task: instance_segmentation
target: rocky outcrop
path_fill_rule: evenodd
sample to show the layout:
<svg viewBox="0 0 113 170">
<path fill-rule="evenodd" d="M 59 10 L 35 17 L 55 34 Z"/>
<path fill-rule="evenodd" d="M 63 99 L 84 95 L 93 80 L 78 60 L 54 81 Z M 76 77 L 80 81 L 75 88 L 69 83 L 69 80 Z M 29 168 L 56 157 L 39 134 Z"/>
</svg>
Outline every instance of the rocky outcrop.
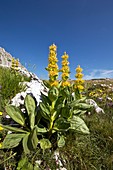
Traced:
<svg viewBox="0 0 113 170">
<path fill-rule="evenodd" d="M 9 53 L 5 51 L 5 49 L 0 47 L 0 66 L 3 67 L 11 68 L 13 58 L 14 60 L 15 58 Z M 30 77 L 30 73 L 28 71 L 19 61 L 19 59 L 17 59 L 15 60 L 18 60 L 18 72 L 20 72 L 20 73 L 25 75 L 29 77 Z"/>
<path fill-rule="evenodd" d="M 14 57 L 9 53 L 5 51 L 5 49 L 0 47 L 0 66 L 7 67 L 11 67 L 12 61 L 12 60 Z M 22 67 L 21 63 L 19 61 L 19 66 Z"/>
<path fill-rule="evenodd" d="M 11 103 L 12 101 L 12 105 L 14 105 L 18 107 L 19 106 L 24 105 L 24 100 L 27 94 L 29 94 L 33 96 L 35 99 L 38 107 L 40 100 L 41 102 L 41 93 L 43 93 L 45 95 L 49 94 L 47 93 L 48 91 L 47 87 L 43 84 L 43 81 L 39 79 L 36 75 L 32 73 L 31 76 L 31 81 L 29 82 L 24 82 L 24 85 L 26 85 L 26 90 L 20 93 L 16 94 L 16 96 L 12 99 Z"/>
</svg>

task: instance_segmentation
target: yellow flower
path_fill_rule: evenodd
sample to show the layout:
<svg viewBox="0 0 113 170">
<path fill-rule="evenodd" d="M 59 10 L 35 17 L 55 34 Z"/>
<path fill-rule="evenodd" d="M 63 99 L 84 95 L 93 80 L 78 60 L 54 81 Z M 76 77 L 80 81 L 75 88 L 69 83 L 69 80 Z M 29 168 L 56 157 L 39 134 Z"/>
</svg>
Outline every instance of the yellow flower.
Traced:
<svg viewBox="0 0 113 170">
<path fill-rule="evenodd" d="M 84 82 L 84 80 L 79 78 L 76 80 L 75 79 L 76 84 L 83 84 Z"/>
<path fill-rule="evenodd" d="M 51 87 L 52 86 L 56 86 L 57 88 L 58 84 L 58 81 L 52 81 L 54 82 L 50 82 Z"/>
<path fill-rule="evenodd" d="M 67 60 L 63 60 L 62 62 L 62 66 L 70 65 L 69 64 L 69 62 Z"/>
<path fill-rule="evenodd" d="M 83 70 L 80 66 L 79 64 L 77 68 L 76 67 L 76 72 L 79 73 L 81 73 Z"/>
<path fill-rule="evenodd" d="M 52 56 L 48 58 L 49 62 L 55 63 L 59 61 L 58 60 L 55 56 Z"/>
<path fill-rule="evenodd" d="M 18 68 L 19 62 L 18 60 L 15 60 L 15 64 Z"/>
<path fill-rule="evenodd" d="M 4 113 L 0 112 L 0 116 Z"/>
<path fill-rule="evenodd" d="M 69 67 L 67 66 L 63 66 L 61 70 L 63 72 L 69 73 L 70 71 Z"/>
<path fill-rule="evenodd" d="M 93 91 L 89 93 L 89 96 L 94 96 L 95 94 L 95 92 Z"/>
<path fill-rule="evenodd" d="M 78 79 L 75 80 L 74 87 L 75 91 L 77 88 L 80 92 L 84 90 L 84 85 L 83 87 L 84 80 L 82 79 L 83 75 L 81 72 L 82 72 L 82 67 L 81 69 L 80 65 L 75 69 L 76 71 L 76 75 L 74 76 Z M 81 93 L 80 95 L 80 99 L 82 97 Z"/>
<path fill-rule="evenodd" d="M 3 129 L 0 125 L 0 131 L 4 130 Z"/>
<path fill-rule="evenodd" d="M 58 69 L 58 65 L 56 63 L 54 64 L 50 63 L 48 66 L 48 68 L 51 68 Z"/>
<path fill-rule="evenodd" d="M 0 149 L 2 147 L 2 143 L 0 143 Z"/>
<path fill-rule="evenodd" d="M 66 81 L 63 81 L 61 85 L 63 87 L 68 87 L 66 86 L 70 87 L 70 82 Z"/>
<path fill-rule="evenodd" d="M 68 78 L 69 77 L 69 73 L 62 73 L 62 80 L 64 78 Z"/>
<path fill-rule="evenodd" d="M 50 78 L 52 76 L 53 77 L 58 75 L 58 72 L 52 71 L 50 71 L 49 74 Z"/>
<path fill-rule="evenodd" d="M 84 90 L 84 87 L 82 85 L 78 85 L 77 87 L 80 91 Z"/>
<path fill-rule="evenodd" d="M 47 70 L 49 74 L 48 73 L 49 77 L 49 84 L 52 86 L 57 86 L 58 84 L 57 80 L 56 82 L 58 75 L 59 71 L 58 66 L 57 64 L 58 60 L 56 56 L 57 56 L 56 49 L 57 51 L 57 46 L 54 44 L 50 46 L 49 49 L 49 55 L 48 60 L 49 64 L 48 62 L 48 67 L 45 69 Z"/>
<path fill-rule="evenodd" d="M 83 76 L 83 74 L 81 73 L 77 73 L 75 77 L 78 78 L 82 78 Z"/>
<path fill-rule="evenodd" d="M 101 93 L 104 92 L 100 89 L 96 90 Z"/>
<path fill-rule="evenodd" d="M 52 44 L 49 48 L 50 52 L 52 49 L 52 51 L 56 51 L 57 50 L 57 46 L 54 44 Z"/>
<path fill-rule="evenodd" d="M 85 89 L 84 88 L 82 85 L 74 85 L 74 89 L 77 89 L 81 91 Z"/>
<path fill-rule="evenodd" d="M 64 54 L 62 57 L 62 59 L 68 59 L 69 57 L 66 53 L 65 51 Z"/>
<path fill-rule="evenodd" d="M 61 74 L 62 78 L 62 82 L 61 86 L 65 88 L 66 86 L 70 86 L 70 83 L 67 81 L 69 78 L 70 69 L 68 65 L 69 65 L 69 63 L 67 59 L 70 57 L 65 53 L 67 52 L 64 52 L 64 55 L 62 57 L 62 67 L 60 71 L 62 72 L 62 76 Z"/>
</svg>

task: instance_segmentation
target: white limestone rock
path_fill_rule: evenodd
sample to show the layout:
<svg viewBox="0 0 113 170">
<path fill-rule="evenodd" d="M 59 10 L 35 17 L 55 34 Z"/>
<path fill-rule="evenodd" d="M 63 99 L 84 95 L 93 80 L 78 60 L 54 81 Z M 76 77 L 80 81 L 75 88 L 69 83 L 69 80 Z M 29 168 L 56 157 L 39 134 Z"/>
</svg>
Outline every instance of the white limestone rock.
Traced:
<svg viewBox="0 0 113 170">
<path fill-rule="evenodd" d="M 98 106 L 96 102 L 92 99 L 86 99 L 86 103 L 94 106 L 96 113 L 105 113 L 103 109 Z"/>
<path fill-rule="evenodd" d="M 32 78 L 30 82 L 24 82 L 24 86 L 26 83 L 26 90 L 23 92 L 16 94 L 16 96 L 11 100 L 11 104 L 17 107 L 21 105 L 24 105 L 24 100 L 27 94 L 28 94 L 32 95 L 35 99 L 37 103 L 37 107 L 41 101 L 41 93 L 44 93 L 42 94 L 47 95 L 48 90 L 41 80 L 34 74 L 32 73 L 30 73 L 30 75 Z"/>
</svg>

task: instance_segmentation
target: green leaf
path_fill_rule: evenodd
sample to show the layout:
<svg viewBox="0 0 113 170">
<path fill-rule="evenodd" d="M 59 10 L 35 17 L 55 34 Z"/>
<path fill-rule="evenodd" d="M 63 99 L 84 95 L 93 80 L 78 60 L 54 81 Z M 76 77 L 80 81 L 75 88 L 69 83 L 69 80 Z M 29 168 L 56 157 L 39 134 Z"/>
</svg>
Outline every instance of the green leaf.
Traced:
<svg viewBox="0 0 113 170">
<path fill-rule="evenodd" d="M 40 112 L 42 116 L 46 119 L 50 120 L 50 108 L 49 110 L 48 106 L 41 102 L 40 104 L 41 112 Z"/>
<path fill-rule="evenodd" d="M 63 147 L 65 144 L 65 139 L 63 135 L 61 136 L 60 137 L 58 141 L 58 147 Z"/>
<path fill-rule="evenodd" d="M 62 97 L 66 97 L 66 98 L 70 96 L 70 92 L 68 87 L 65 87 L 65 88 L 60 91 L 60 93 L 64 96 Z"/>
<path fill-rule="evenodd" d="M 26 169 L 30 170 L 34 170 L 32 163 L 28 162 L 28 166 L 27 164 Z"/>
<path fill-rule="evenodd" d="M 50 141 L 48 139 L 44 139 L 44 138 L 40 140 L 40 146 L 42 150 L 43 148 L 43 151 L 46 149 L 52 148 L 50 147 L 52 146 Z"/>
<path fill-rule="evenodd" d="M 0 124 L 0 126 L 2 126 L 5 130 L 14 132 L 27 133 L 27 131 L 25 131 L 20 128 L 13 127 L 6 125 L 4 125 Z"/>
<path fill-rule="evenodd" d="M 29 161 L 28 163 L 28 159 L 29 158 L 25 157 L 21 159 L 18 164 L 17 170 L 28 170 L 26 169 L 30 170 L 33 170 L 33 166 Z"/>
<path fill-rule="evenodd" d="M 38 164 L 37 163 L 34 167 L 34 170 L 42 170 L 40 169 Z"/>
<path fill-rule="evenodd" d="M 70 108 L 66 106 L 61 109 L 61 113 L 62 117 L 67 118 L 69 118 L 71 114 L 70 109 Z"/>
<path fill-rule="evenodd" d="M 71 107 L 74 107 L 76 104 L 81 103 L 85 103 L 86 105 L 85 100 L 86 102 L 86 97 L 82 97 L 81 99 L 77 99 L 68 103 Z"/>
<path fill-rule="evenodd" d="M 23 139 L 23 147 L 25 154 L 29 154 L 30 152 L 29 148 L 28 147 L 28 142 L 30 133 L 29 133 L 25 135 Z"/>
<path fill-rule="evenodd" d="M 28 164 L 28 158 L 26 157 L 22 158 L 18 163 L 18 165 L 17 170 L 22 170 L 23 167 Z"/>
<path fill-rule="evenodd" d="M 91 105 L 84 103 L 76 103 L 73 107 L 75 108 L 73 109 L 78 109 L 87 110 L 92 108 L 92 105 Z"/>
<path fill-rule="evenodd" d="M 61 130 L 65 131 L 69 129 L 70 125 L 69 121 L 68 123 L 64 118 L 60 118 L 56 120 L 53 128 L 55 130 Z"/>
<path fill-rule="evenodd" d="M 45 96 L 42 92 L 41 94 L 41 99 L 44 104 L 46 104 L 50 105 L 51 103 L 51 102 L 48 96 Z"/>
<path fill-rule="evenodd" d="M 33 149 L 36 149 L 38 142 L 37 133 L 36 128 L 34 128 L 29 137 L 29 138 L 31 141 L 31 142 Z"/>
<path fill-rule="evenodd" d="M 7 135 L 4 140 L 2 144 L 2 148 L 7 148 L 5 149 L 12 148 L 13 148 L 19 145 L 19 144 L 22 139 L 26 134 L 7 134 Z"/>
<path fill-rule="evenodd" d="M 61 96 L 59 96 L 55 104 L 55 108 L 58 112 L 58 109 L 60 109 L 64 106 L 63 102 L 64 98 Z"/>
<path fill-rule="evenodd" d="M 5 108 L 8 115 L 15 121 L 21 125 L 24 126 L 25 122 L 24 115 L 23 114 L 17 107 L 9 105 L 10 106 L 6 106 Z"/>
<path fill-rule="evenodd" d="M 46 133 L 47 131 L 48 130 L 44 127 L 45 128 L 39 128 L 37 125 L 36 128 L 37 133 Z"/>
<path fill-rule="evenodd" d="M 27 95 L 25 99 L 25 106 L 27 110 L 28 114 L 29 115 L 35 112 L 35 108 L 36 108 L 34 99 L 29 95 Z"/>
<path fill-rule="evenodd" d="M 71 125 L 70 129 L 74 130 L 80 133 L 89 134 L 90 133 L 88 128 L 84 121 L 83 122 L 83 118 L 82 120 L 81 118 L 77 116 L 73 116 L 71 120 L 70 121 L 70 125 Z"/>
<path fill-rule="evenodd" d="M 73 113 L 75 115 L 81 115 L 87 112 L 87 110 L 74 110 Z"/>
<path fill-rule="evenodd" d="M 31 129 L 33 129 L 35 124 L 35 111 L 36 107 L 34 99 L 29 95 L 27 95 L 25 99 L 25 107 L 26 107 L 29 118 L 30 124 Z"/>
</svg>

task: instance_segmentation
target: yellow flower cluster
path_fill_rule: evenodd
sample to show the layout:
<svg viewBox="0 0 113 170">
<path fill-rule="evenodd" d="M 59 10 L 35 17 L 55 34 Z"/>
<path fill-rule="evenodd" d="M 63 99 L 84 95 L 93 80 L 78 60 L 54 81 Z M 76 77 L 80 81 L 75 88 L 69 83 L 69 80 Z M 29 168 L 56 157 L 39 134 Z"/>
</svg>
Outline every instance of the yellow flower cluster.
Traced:
<svg viewBox="0 0 113 170">
<path fill-rule="evenodd" d="M 62 74 L 62 82 L 61 86 L 64 87 L 70 86 L 70 82 L 68 81 L 70 70 L 68 65 L 69 65 L 68 59 L 69 57 L 66 53 L 65 51 L 64 54 L 62 57 L 62 66 L 61 70 Z"/>
<path fill-rule="evenodd" d="M 80 66 L 79 64 L 77 68 L 76 67 L 76 72 L 75 76 L 77 79 L 75 81 L 74 85 L 74 89 L 78 89 L 79 91 L 83 91 L 84 89 L 83 85 L 84 81 L 82 78 L 83 78 L 83 74 L 81 73 L 83 70 Z"/>
<path fill-rule="evenodd" d="M 2 116 L 2 114 L 4 113 L 0 112 L 0 116 Z"/>
<path fill-rule="evenodd" d="M 12 57 L 11 69 L 16 70 L 18 70 L 19 62 L 19 61 L 13 58 Z"/>
<path fill-rule="evenodd" d="M 4 130 L 3 129 L 0 125 L 0 131 Z"/>
<path fill-rule="evenodd" d="M 49 73 L 49 80 L 50 86 L 57 86 L 58 84 L 57 78 L 58 76 L 58 72 L 59 72 L 57 63 L 58 61 L 57 56 L 57 52 L 56 54 L 57 50 L 57 46 L 54 44 L 50 46 L 49 49 L 50 52 L 49 53 L 48 61 L 49 61 L 48 67 L 46 69 Z"/>
</svg>

